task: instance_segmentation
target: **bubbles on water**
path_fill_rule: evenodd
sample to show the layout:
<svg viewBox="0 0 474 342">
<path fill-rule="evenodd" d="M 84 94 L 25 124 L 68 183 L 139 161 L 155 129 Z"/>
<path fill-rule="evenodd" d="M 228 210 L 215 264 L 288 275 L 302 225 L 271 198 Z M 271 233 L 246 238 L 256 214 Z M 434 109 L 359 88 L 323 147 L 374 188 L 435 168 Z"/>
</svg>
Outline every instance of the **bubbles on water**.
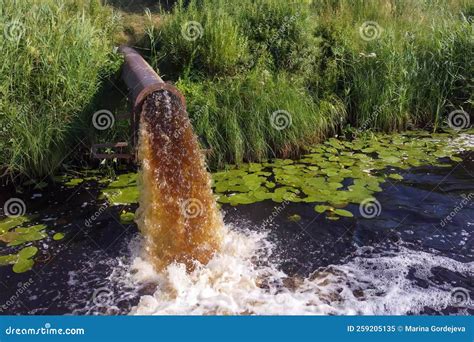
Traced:
<svg viewBox="0 0 474 342">
<path fill-rule="evenodd" d="M 239 232 L 230 229 L 225 232 L 224 248 L 211 259 L 207 265 L 199 265 L 191 272 L 187 272 L 183 264 L 174 263 L 160 273 L 155 273 L 147 262 L 140 258 L 136 259 L 132 268 L 137 282 L 151 282 L 156 288 L 153 294 L 142 296 L 137 306 L 132 310 L 131 314 L 189 314 L 193 315 L 218 314 L 294 315 L 319 314 L 343 315 L 354 314 L 421 314 L 427 308 L 441 310 L 453 306 L 451 284 L 440 284 L 433 281 L 433 269 L 439 267 L 464 275 L 468 274 L 474 263 L 461 263 L 445 257 L 401 247 L 396 251 L 380 252 L 368 247 L 361 248 L 343 263 L 320 268 L 307 277 L 291 276 L 281 271 L 277 265 L 268 262 L 270 256 L 278 247 L 269 241 L 265 233 L 258 233 L 249 231 Z M 430 286 L 420 286 L 421 282 Z"/>
<path fill-rule="evenodd" d="M 112 290 L 110 288 L 106 287 L 102 287 L 95 289 L 93 292 L 92 299 L 93 303 L 97 305 L 98 306 L 108 306 L 112 304 L 114 300 L 114 294 Z"/>
</svg>

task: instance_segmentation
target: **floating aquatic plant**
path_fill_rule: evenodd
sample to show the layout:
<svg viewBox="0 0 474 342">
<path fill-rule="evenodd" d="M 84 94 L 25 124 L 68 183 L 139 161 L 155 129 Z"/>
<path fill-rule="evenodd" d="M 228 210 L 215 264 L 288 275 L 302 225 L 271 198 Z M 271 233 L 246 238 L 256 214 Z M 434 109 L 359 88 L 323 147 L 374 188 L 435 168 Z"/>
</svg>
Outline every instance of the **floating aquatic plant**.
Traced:
<svg viewBox="0 0 474 342">
<path fill-rule="evenodd" d="M 354 216 L 350 211 L 342 209 L 350 203 L 358 204 L 382 190 L 380 185 L 389 179 L 393 181 L 402 181 L 404 176 L 400 173 L 408 168 L 423 165 L 441 166 L 448 165 L 447 161 L 460 162 L 460 158 L 453 155 L 458 151 L 458 147 L 449 143 L 451 135 L 446 133 L 430 134 L 423 132 L 408 132 L 401 134 L 377 134 L 360 137 L 350 141 L 332 138 L 323 143 L 309 149 L 309 153 L 303 156 L 298 161 L 277 159 L 261 164 L 244 164 L 239 167 L 233 166 L 227 171 L 218 172 L 213 175 L 214 186 L 219 202 L 233 205 L 248 204 L 270 199 L 276 202 L 291 201 L 289 202 L 324 203 L 328 205 L 316 205 L 315 210 L 320 213 L 326 212 L 332 220 L 340 216 L 347 217 Z M 390 172 L 385 171 L 390 168 Z"/>
<path fill-rule="evenodd" d="M 29 216 L 20 216 L 18 217 L 6 218 L 0 221 L 0 242 L 4 243 L 8 247 L 14 248 L 17 246 L 25 245 L 32 242 L 44 239 L 48 236 L 47 230 L 47 226 L 43 224 L 29 225 L 33 217 Z M 20 249 L 18 253 L 13 253 L 5 255 L 0 255 L 0 266 L 13 265 L 13 271 L 17 273 L 25 272 L 31 269 L 34 264 L 34 256 L 38 253 L 38 248 L 34 246 L 27 246 Z M 59 240 L 65 237 L 63 233 L 57 233 L 53 235 L 53 240 Z"/>
<path fill-rule="evenodd" d="M 107 187 L 102 191 L 102 196 L 106 198 L 112 205 L 138 203 L 139 193 L 137 185 L 137 173 L 128 173 L 119 175 L 116 179 L 109 183 Z"/>
<path fill-rule="evenodd" d="M 213 188 L 221 204 L 240 205 L 269 200 L 280 203 L 285 202 L 322 203 L 314 208 L 317 212 L 326 213 L 332 220 L 341 217 L 352 217 L 352 212 L 342 209 L 351 203 L 357 204 L 383 190 L 380 185 L 387 181 L 396 182 L 403 181 L 403 171 L 413 167 L 428 165 L 439 167 L 449 167 L 450 161 L 457 162 L 462 160 L 455 155 L 460 147 L 452 143 L 455 136 L 449 133 L 430 133 L 423 131 L 411 131 L 398 134 L 369 134 L 361 136 L 351 141 L 332 138 L 321 144 L 308 148 L 308 152 L 298 160 L 276 159 L 263 163 L 249 163 L 238 166 L 232 165 L 226 170 L 213 173 Z M 113 205 L 138 203 L 137 177 L 136 173 L 121 174 L 102 191 L 103 196 Z"/>
</svg>

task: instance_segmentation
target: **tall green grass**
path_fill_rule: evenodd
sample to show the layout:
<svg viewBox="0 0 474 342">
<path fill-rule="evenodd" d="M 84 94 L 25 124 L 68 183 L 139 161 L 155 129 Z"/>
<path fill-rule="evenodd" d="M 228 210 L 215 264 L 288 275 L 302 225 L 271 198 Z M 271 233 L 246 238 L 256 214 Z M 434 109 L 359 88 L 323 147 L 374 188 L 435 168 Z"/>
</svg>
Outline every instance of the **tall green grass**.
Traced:
<svg viewBox="0 0 474 342">
<path fill-rule="evenodd" d="M 240 0 L 178 0 L 171 10 L 163 10 L 158 21 L 156 7 L 146 31 L 149 42 L 141 42 L 150 52 L 148 58 L 164 78 L 174 80 L 186 96 L 191 118 L 204 147 L 208 148 L 211 167 L 220 167 L 229 162 L 256 161 L 275 156 L 294 156 L 307 146 L 343 129 L 347 125 L 365 129 L 390 131 L 416 127 L 438 128 L 451 110 L 460 109 L 472 114 L 474 89 L 472 56 L 474 52 L 473 28 L 474 6 L 467 0 L 432 0 L 414 1 L 392 0 Z M 96 0 L 0 0 L 0 50 L 3 58 L 0 68 L 0 173 L 25 173 L 35 177 L 52 172 L 71 151 L 77 139 L 87 135 L 80 129 L 90 125 L 90 114 L 101 108 L 92 107 L 102 79 L 117 67 L 116 58 L 111 54 L 116 18 L 110 8 Z M 275 112 L 290 114 L 292 124 L 283 129 L 275 129 L 271 119 Z M 366 22 L 375 22 L 380 31 L 375 39 L 363 39 L 359 30 Z M 140 21 L 134 8 L 134 26 Z M 7 35 L 19 32 L 15 39 Z"/>
<path fill-rule="evenodd" d="M 188 100 L 188 110 L 196 132 L 199 136 L 204 147 L 209 150 L 208 159 L 213 166 L 221 166 L 227 163 L 239 163 L 243 161 L 257 161 L 274 156 L 291 157 L 296 155 L 308 145 L 320 141 L 329 134 L 334 132 L 340 113 L 344 113 L 344 108 L 327 101 L 316 103 L 308 95 L 304 86 L 299 80 L 293 80 L 285 73 L 272 74 L 256 68 L 243 77 L 235 77 L 213 80 L 192 81 L 188 79 L 181 79 L 177 84 Z"/>
<path fill-rule="evenodd" d="M 461 109 L 472 113 L 473 73 L 472 5 L 466 0 L 439 1 L 317 0 L 286 1 L 272 0 L 243 0 L 237 4 L 226 0 L 193 0 L 186 2 L 178 1 L 172 11 L 164 13 L 163 25 L 148 30 L 152 43 L 152 60 L 161 72 L 174 79 L 187 96 L 190 114 L 205 145 L 211 152 L 211 164 L 221 166 L 227 161 L 260 160 L 268 157 L 293 155 L 304 146 L 338 130 L 346 124 L 365 129 L 392 131 L 415 127 L 438 127 L 452 110 Z M 271 127 L 268 119 L 274 110 L 285 110 L 292 114 L 292 126 L 279 132 Z M 198 23 L 203 28 L 198 39 L 190 40 L 183 36 L 183 29 L 189 22 Z M 367 22 L 374 23 L 377 30 L 375 40 L 359 31 Z"/>
<path fill-rule="evenodd" d="M 73 130 L 79 119 L 83 119 L 88 105 L 92 102 L 102 78 L 112 66 L 110 54 L 112 50 L 109 35 L 114 25 L 114 19 L 110 10 L 102 6 L 98 0 L 0 0 L 0 49 L 2 56 L 0 67 L 0 146 L 2 152 L 0 156 L 0 168 L 3 173 L 21 173 L 34 177 L 48 174 L 61 165 L 61 161 L 73 152 L 72 147 L 77 141 Z"/>
<path fill-rule="evenodd" d="M 203 144 L 209 150 L 208 159 L 212 167 L 221 167 L 227 162 L 257 161 L 276 156 L 294 156 L 306 146 L 322 139 L 328 134 L 335 131 L 345 117 L 345 109 L 338 98 L 332 95 L 315 102 L 307 87 L 304 76 L 314 70 L 319 52 L 320 40 L 313 33 L 315 26 L 311 21 L 310 8 L 307 4 L 274 0 L 258 1 L 242 1 L 236 6 L 233 2 L 222 0 L 190 1 L 187 5 L 180 0 L 170 14 L 165 15 L 162 26 L 148 30 L 151 40 L 155 42 L 152 60 L 164 74 L 175 79 L 187 98 L 190 115 Z M 199 23 L 199 38 L 189 40 L 186 29 L 190 23 Z M 288 121 L 288 127 L 277 130 L 275 122 L 277 113 L 282 113 L 279 119 Z"/>
<path fill-rule="evenodd" d="M 339 64 L 338 71 L 339 87 L 333 90 L 343 98 L 350 114 L 350 122 L 355 126 L 370 122 L 369 127 L 385 130 L 399 130 L 414 126 L 429 127 L 437 127 L 449 112 L 455 109 L 461 109 L 472 113 L 473 66 L 472 57 L 474 46 L 472 21 L 468 20 L 470 8 L 467 1 L 401 1 L 395 0 L 383 2 L 371 0 L 365 1 L 320 0 L 313 3 L 313 7 L 317 14 L 318 22 L 317 34 L 323 35 L 330 44 L 326 58 Z M 359 29 L 362 25 L 369 21 L 377 23 L 378 37 L 372 40 L 363 40 Z"/>
</svg>

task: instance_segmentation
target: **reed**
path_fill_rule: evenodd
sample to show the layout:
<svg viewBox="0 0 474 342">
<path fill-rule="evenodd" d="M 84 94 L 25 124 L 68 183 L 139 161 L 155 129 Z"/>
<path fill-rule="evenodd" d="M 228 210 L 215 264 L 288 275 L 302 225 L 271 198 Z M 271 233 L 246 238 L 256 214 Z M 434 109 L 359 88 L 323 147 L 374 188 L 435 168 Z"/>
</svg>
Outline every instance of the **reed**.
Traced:
<svg viewBox="0 0 474 342">
<path fill-rule="evenodd" d="M 3 152 L 0 156 L 0 169 L 9 174 L 20 173 L 33 177 L 43 176 L 53 172 L 70 153 L 77 142 L 78 121 L 82 119 L 90 123 L 91 108 L 87 110 L 95 95 L 103 78 L 113 66 L 110 54 L 112 50 L 109 34 L 114 25 L 114 18 L 110 10 L 102 6 L 99 0 L 0 0 L 0 49 L 2 56 L 0 67 L 0 148 Z"/>
<path fill-rule="evenodd" d="M 238 6 L 227 0 L 197 0 L 186 3 L 178 1 L 172 10 L 164 13 L 162 25 L 147 31 L 153 43 L 152 61 L 181 87 L 187 96 L 190 113 L 204 146 L 210 150 L 211 165 L 221 166 L 227 162 L 257 161 L 276 156 L 292 156 L 307 144 L 322 139 L 348 125 L 366 129 L 393 131 L 416 127 L 437 129 L 450 111 L 458 108 L 472 113 L 473 73 L 472 6 L 465 0 L 416 2 L 412 1 L 348 1 L 340 0 L 284 1 L 271 0 L 241 1 Z M 287 130 L 274 130 L 268 118 L 277 110 L 284 110 L 292 114 L 292 124 Z M 198 23 L 197 39 L 187 39 L 185 29 L 189 23 Z"/>
</svg>

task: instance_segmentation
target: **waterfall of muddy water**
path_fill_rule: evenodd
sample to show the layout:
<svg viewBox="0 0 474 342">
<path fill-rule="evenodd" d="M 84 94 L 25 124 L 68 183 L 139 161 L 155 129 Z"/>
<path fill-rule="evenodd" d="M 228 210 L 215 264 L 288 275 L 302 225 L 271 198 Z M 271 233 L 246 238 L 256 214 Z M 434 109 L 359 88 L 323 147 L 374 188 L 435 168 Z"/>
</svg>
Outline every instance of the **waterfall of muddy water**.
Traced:
<svg viewBox="0 0 474 342">
<path fill-rule="evenodd" d="M 158 271 L 173 263 L 185 264 L 189 271 L 193 269 L 196 262 L 206 264 L 221 246 L 223 221 L 212 193 L 210 176 L 206 170 L 205 163 L 198 142 L 188 118 L 178 98 L 169 91 L 161 90 L 153 93 L 145 99 L 140 120 L 139 145 L 139 158 L 141 162 L 141 183 L 139 208 L 136 222 L 145 239 L 145 249 L 147 256 Z"/>
</svg>

